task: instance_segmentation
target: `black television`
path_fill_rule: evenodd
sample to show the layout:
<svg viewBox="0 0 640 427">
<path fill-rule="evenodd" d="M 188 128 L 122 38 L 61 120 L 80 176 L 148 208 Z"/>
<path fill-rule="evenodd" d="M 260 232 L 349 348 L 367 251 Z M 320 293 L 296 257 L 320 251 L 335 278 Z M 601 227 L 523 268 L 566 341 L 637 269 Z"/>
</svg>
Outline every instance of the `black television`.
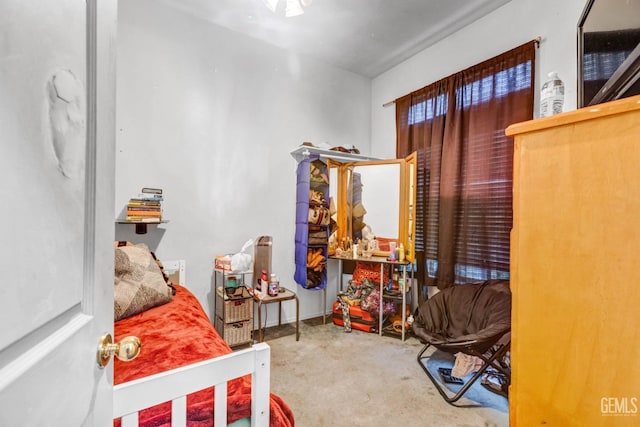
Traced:
<svg viewBox="0 0 640 427">
<path fill-rule="evenodd" d="M 578 108 L 640 94 L 640 0 L 588 0 L 578 23 L 578 98 L 577 102 Z"/>
</svg>

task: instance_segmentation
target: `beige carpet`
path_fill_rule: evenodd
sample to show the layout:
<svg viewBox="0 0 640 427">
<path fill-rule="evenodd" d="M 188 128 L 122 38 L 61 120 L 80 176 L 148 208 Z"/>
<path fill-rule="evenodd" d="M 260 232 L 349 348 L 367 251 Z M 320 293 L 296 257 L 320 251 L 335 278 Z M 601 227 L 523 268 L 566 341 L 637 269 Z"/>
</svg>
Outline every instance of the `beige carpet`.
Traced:
<svg viewBox="0 0 640 427">
<path fill-rule="evenodd" d="M 264 340 L 271 346 L 271 389 L 290 405 L 296 417 L 296 427 L 332 426 L 364 426 L 368 427 L 405 426 L 417 427 L 478 426 L 508 426 L 508 403 L 506 399 L 487 391 L 477 382 L 468 392 L 472 400 L 462 397 L 458 403 L 462 405 L 484 405 L 477 407 L 454 407 L 444 401 L 416 361 L 416 357 L 423 345 L 412 336 L 404 342 L 397 338 L 355 331 L 346 334 L 341 327 L 315 319 L 300 322 L 301 341 L 295 342 L 295 328 L 290 325 L 267 329 Z"/>
</svg>

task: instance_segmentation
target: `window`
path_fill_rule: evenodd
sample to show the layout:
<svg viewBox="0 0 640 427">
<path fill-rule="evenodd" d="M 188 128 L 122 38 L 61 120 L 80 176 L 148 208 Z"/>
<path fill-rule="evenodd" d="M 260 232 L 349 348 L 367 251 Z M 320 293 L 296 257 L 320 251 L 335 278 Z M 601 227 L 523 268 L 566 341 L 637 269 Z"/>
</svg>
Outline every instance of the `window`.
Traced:
<svg viewBox="0 0 640 427">
<path fill-rule="evenodd" d="M 396 101 L 397 143 L 397 157 L 404 157 L 416 151 L 418 155 L 418 170 L 416 212 L 416 252 L 421 283 L 434 284 L 442 288 L 453 284 L 495 278 L 509 278 L 509 245 L 512 222 L 512 196 L 513 152 L 512 139 L 505 136 L 504 131 L 509 124 L 533 118 L 533 90 L 535 42 L 531 42 L 412 93 Z"/>
</svg>

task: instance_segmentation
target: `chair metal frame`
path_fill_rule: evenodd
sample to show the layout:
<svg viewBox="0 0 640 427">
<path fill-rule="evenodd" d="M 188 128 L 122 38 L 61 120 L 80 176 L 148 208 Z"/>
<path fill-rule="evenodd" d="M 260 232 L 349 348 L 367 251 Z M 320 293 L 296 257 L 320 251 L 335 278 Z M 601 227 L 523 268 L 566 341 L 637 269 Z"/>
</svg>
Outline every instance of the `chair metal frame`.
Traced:
<svg viewBox="0 0 640 427">
<path fill-rule="evenodd" d="M 478 379 L 482 376 L 489 367 L 493 367 L 510 379 L 510 372 L 501 365 L 500 362 L 510 348 L 510 334 L 509 338 L 506 342 L 498 344 L 488 350 L 486 354 L 481 353 L 475 349 L 474 345 L 479 344 L 478 340 L 467 341 L 463 342 L 451 342 L 446 344 L 436 345 L 428 343 L 425 346 L 418 354 L 417 361 L 445 401 L 452 405 L 463 396 L 474 383 Z M 484 363 L 481 367 L 462 387 L 455 395 L 451 396 L 444 390 L 448 390 L 445 386 L 441 385 L 440 381 L 430 372 L 427 366 L 427 361 L 432 357 L 433 353 L 429 356 L 423 356 L 426 350 L 432 346 L 437 349 L 449 353 L 454 354 L 460 352 L 480 358 Z M 502 336 L 495 338 L 498 343 L 503 336 L 509 334 L 508 330 Z"/>
</svg>

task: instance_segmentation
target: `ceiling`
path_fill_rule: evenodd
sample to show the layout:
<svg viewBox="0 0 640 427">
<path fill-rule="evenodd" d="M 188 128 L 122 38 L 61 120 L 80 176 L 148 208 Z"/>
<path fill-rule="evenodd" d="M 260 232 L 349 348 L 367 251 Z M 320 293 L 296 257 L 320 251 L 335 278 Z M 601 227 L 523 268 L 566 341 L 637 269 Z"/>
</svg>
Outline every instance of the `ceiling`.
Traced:
<svg viewBox="0 0 640 427">
<path fill-rule="evenodd" d="M 264 41 L 300 54 L 308 55 L 337 67 L 371 78 L 375 77 L 449 35 L 505 4 L 511 0 L 313 0 L 310 5 L 304 8 L 305 14 L 289 18 L 285 17 L 285 0 L 280 0 L 275 13 L 268 9 L 263 0 L 164 0 L 172 6 L 229 29 Z"/>
</svg>

